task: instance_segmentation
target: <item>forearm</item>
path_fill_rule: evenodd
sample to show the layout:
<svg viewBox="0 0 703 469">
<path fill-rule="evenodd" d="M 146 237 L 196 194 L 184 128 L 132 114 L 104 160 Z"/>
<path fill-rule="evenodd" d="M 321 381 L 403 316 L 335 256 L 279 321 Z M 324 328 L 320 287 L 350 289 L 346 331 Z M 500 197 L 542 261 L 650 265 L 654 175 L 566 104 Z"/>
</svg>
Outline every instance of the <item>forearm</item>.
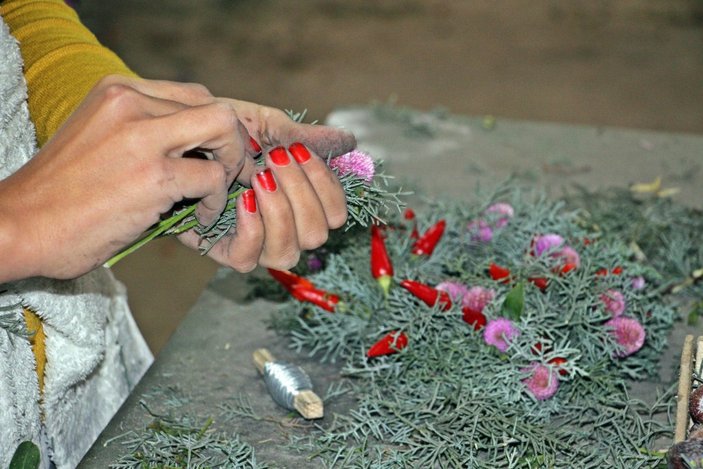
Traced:
<svg viewBox="0 0 703 469">
<path fill-rule="evenodd" d="M 101 45 L 95 37 L 80 21 L 75 11 L 60 0 L 7 0 L 0 5 L 0 13 L 19 43 L 25 66 L 25 76 L 28 87 L 28 103 L 31 117 L 36 127 L 38 144 L 43 145 L 52 136 L 100 79 L 109 74 L 136 76 L 122 61 L 119 57 Z"/>
</svg>

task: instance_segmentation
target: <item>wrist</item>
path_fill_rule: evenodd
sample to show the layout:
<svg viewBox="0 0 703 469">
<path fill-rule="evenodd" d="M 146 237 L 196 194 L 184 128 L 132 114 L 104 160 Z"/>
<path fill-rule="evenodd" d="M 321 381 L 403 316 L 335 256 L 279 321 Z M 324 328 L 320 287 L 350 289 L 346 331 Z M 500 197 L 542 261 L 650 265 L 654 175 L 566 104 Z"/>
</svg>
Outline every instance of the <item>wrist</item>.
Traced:
<svg viewBox="0 0 703 469">
<path fill-rule="evenodd" d="M 17 207 L 12 207 L 11 198 L 7 197 L 0 190 L 0 284 L 33 276 L 39 274 L 35 270 L 36 264 L 35 260 L 36 250 L 31 241 L 23 233 L 21 218 Z M 4 183 L 0 180 L 0 186 Z"/>
</svg>

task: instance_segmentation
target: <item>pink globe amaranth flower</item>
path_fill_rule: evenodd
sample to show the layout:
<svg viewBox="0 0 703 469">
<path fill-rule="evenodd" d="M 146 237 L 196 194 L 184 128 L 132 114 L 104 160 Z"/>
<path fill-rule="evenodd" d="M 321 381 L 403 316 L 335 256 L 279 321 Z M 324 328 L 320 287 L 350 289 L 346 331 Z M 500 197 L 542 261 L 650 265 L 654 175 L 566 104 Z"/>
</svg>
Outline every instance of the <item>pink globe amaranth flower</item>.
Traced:
<svg viewBox="0 0 703 469">
<path fill-rule="evenodd" d="M 493 237 L 493 230 L 485 220 L 479 219 L 470 221 L 467 225 L 467 229 L 472 235 L 472 240 L 481 242 L 486 243 L 491 241 Z"/>
<path fill-rule="evenodd" d="M 514 216 L 514 209 L 510 204 L 501 202 L 497 202 L 488 207 L 483 213 L 487 215 L 495 214 L 501 216 L 496 219 L 495 224 L 495 228 L 502 228 L 506 226 L 511 218 Z"/>
<path fill-rule="evenodd" d="M 530 376 L 522 380 L 528 390 L 536 399 L 541 401 L 553 397 L 556 393 L 559 387 L 558 373 L 555 369 L 536 362 L 527 367 L 520 371 L 532 373 Z"/>
<path fill-rule="evenodd" d="M 450 281 L 445 281 L 440 283 L 435 286 L 436 289 L 448 293 L 450 298 L 453 302 L 457 303 L 461 302 L 464 297 L 469 290 L 464 284 L 458 282 Z"/>
<path fill-rule="evenodd" d="M 495 290 L 489 289 L 479 286 L 475 286 L 470 288 L 469 288 L 463 297 L 462 306 L 467 307 L 475 311 L 482 312 L 487 304 L 491 302 L 495 297 Z"/>
<path fill-rule="evenodd" d="M 375 174 L 375 167 L 374 162 L 370 155 L 360 150 L 352 150 L 351 152 L 332 158 L 329 162 L 329 167 L 337 170 L 340 176 L 351 174 L 367 182 L 371 182 Z"/>
<path fill-rule="evenodd" d="M 520 335 L 519 329 L 509 320 L 505 318 L 498 318 L 488 322 L 484 330 L 484 340 L 486 344 L 495 346 L 499 351 L 504 352 L 509 348 L 511 342 Z"/>
<path fill-rule="evenodd" d="M 538 257 L 547 252 L 552 251 L 560 247 L 564 243 L 564 239 L 562 236 L 555 234 L 551 233 L 549 234 L 541 235 L 536 237 L 533 242 L 533 249 L 534 255 Z"/>
<path fill-rule="evenodd" d="M 571 269 L 580 267 L 580 257 L 577 251 L 570 246 L 565 246 L 558 251 L 552 254 L 553 257 L 559 259 L 562 265 L 570 265 Z"/>
<path fill-rule="evenodd" d="M 608 330 L 615 338 L 617 343 L 621 346 L 621 350 L 615 351 L 615 356 L 620 358 L 629 356 L 635 353 L 641 349 L 644 343 L 646 335 L 644 328 L 637 320 L 629 317 L 620 316 L 612 319 L 606 322 L 605 326 Z"/>
<path fill-rule="evenodd" d="M 644 289 L 646 285 L 646 281 L 643 276 L 636 276 L 631 279 L 631 285 L 632 289 L 636 290 L 640 290 Z"/>
<path fill-rule="evenodd" d="M 626 308 L 626 302 L 624 296 L 620 291 L 614 290 L 609 290 L 604 293 L 600 295 L 600 299 L 603 303 L 605 307 L 606 311 L 612 314 L 613 318 L 622 315 Z"/>
</svg>

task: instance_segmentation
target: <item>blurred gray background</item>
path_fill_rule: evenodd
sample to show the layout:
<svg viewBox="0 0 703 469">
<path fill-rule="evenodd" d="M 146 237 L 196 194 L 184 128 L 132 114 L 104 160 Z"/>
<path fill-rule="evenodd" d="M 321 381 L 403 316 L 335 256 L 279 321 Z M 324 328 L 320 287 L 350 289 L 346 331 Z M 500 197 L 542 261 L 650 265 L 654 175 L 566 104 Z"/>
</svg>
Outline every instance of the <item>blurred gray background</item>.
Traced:
<svg viewBox="0 0 703 469">
<path fill-rule="evenodd" d="M 323 120 L 334 108 L 387 101 L 421 110 L 444 108 L 451 113 L 590 125 L 639 128 L 668 132 L 703 133 L 703 0 L 216 0 L 167 0 L 103 2 L 83 0 L 76 6 L 84 21 L 104 44 L 116 51 L 142 77 L 201 82 L 216 94 L 299 111 L 307 108 L 309 119 Z M 121 262 L 113 271 L 127 285 L 134 314 L 153 351 L 158 352 L 218 268 L 214 263 L 168 240 L 159 240 Z"/>
</svg>

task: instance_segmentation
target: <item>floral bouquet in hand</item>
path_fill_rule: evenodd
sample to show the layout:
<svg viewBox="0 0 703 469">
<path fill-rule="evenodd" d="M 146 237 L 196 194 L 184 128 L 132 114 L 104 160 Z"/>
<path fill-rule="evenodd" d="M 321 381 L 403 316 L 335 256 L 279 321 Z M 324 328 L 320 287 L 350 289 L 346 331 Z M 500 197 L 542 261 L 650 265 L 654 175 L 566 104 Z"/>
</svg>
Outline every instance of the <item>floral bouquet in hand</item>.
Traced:
<svg viewBox="0 0 703 469">
<path fill-rule="evenodd" d="M 389 181 L 391 177 L 382 172 L 382 162 L 374 159 L 368 154 L 358 149 L 327 160 L 328 164 L 340 180 L 346 197 L 349 216 L 344 228 L 348 229 L 357 225 L 365 227 L 374 222 L 383 223 L 385 214 L 392 210 L 400 210 L 402 204 L 400 198 L 402 191 L 389 191 Z M 156 238 L 184 233 L 189 230 L 196 230 L 201 239 L 200 252 L 205 255 L 222 237 L 236 228 L 236 198 L 249 188 L 235 181 L 229 192 L 228 201 L 225 209 L 216 222 L 207 227 L 200 225 L 195 215 L 196 203 L 178 205 L 158 223 L 145 232 L 143 236 L 104 263 L 110 268 L 122 259 Z M 291 115 L 297 122 L 302 116 Z M 263 159 L 259 159 L 259 164 L 263 164 Z"/>
</svg>

